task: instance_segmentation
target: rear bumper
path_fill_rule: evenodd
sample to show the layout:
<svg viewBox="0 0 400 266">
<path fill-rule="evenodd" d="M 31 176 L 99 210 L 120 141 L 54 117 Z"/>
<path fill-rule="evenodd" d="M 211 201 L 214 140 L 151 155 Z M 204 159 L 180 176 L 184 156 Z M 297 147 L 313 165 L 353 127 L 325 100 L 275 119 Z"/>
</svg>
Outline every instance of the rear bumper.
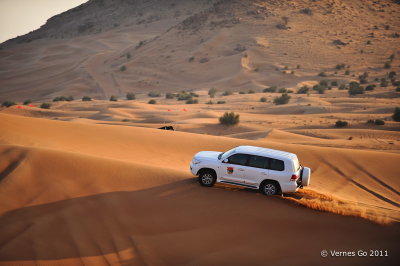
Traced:
<svg viewBox="0 0 400 266">
<path fill-rule="evenodd" d="M 298 189 L 299 188 L 297 182 L 295 181 L 289 181 L 291 182 L 281 183 L 280 184 L 282 192 L 283 193 L 285 193 L 296 192 Z"/>
</svg>

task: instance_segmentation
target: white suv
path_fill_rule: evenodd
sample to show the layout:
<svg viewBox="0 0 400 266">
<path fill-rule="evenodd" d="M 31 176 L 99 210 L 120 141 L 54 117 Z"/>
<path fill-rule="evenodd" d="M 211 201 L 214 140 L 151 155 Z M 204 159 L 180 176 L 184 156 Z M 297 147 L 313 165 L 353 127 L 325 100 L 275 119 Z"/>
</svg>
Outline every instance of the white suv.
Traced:
<svg viewBox="0 0 400 266">
<path fill-rule="evenodd" d="M 310 168 L 301 166 L 295 154 L 281 151 L 251 146 L 239 146 L 226 152 L 202 151 L 196 154 L 191 162 L 190 167 L 191 173 L 199 177 L 199 182 L 201 185 L 211 187 L 217 182 L 257 189 L 266 195 L 274 195 L 284 193 L 297 191 L 297 189 L 310 184 L 310 176 L 311 172 Z"/>
</svg>

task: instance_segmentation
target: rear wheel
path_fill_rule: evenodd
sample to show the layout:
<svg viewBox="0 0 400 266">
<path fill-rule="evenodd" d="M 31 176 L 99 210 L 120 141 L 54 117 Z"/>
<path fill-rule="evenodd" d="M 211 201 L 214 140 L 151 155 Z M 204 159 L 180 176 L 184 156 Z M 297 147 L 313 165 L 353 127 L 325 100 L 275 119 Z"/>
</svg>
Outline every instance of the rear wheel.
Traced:
<svg viewBox="0 0 400 266">
<path fill-rule="evenodd" d="M 199 178 L 199 182 L 202 186 L 211 187 L 215 184 L 216 180 L 216 174 L 211 171 L 204 171 L 200 173 Z"/>
<path fill-rule="evenodd" d="M 274 195 L 280 194 L 280 188 L 278 184 L 276 182 L 272 181 L 265 181 L 260 187 L 261 192 L 265 195 L 271 196 Z"/>
</svg>

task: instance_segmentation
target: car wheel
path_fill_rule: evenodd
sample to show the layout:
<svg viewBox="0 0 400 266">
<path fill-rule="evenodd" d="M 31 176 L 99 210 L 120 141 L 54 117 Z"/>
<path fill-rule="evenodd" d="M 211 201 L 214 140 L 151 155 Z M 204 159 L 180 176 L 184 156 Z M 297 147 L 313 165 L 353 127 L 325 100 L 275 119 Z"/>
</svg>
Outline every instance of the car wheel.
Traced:
<svg viewBox="0 0 400 266">
<path fill-rule="evenodd" d="M 279 194 L 280 190 L 279 186 L 278 185 L 276 182 L 268 181 L 269 182 L 265 182 L 261 185 L 260 189 L 263 194 L 266 195 L 270 196 Z"/>
<path fill-rule="evenodd" d="M 199 176 L 199 182 L 202 186 L 211 187 L 215 184 L 216 180 L 216 177 L 214 173 L 210 171 L 203 171 Z"/>
</svg>

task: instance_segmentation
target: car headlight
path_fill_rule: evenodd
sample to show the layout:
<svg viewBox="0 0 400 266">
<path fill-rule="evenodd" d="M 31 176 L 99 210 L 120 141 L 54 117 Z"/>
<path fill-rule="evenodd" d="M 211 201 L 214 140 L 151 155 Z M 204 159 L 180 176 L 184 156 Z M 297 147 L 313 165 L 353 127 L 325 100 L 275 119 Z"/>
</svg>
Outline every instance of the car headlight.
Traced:
<svg viewBox="0 0 400 266">
<path fill-rule="evenodd" d="M 201 163 L 201 161 L 195 158 L 193 158 L 192 163 L 196 165 L 197 164 Z"/>
</svg>

